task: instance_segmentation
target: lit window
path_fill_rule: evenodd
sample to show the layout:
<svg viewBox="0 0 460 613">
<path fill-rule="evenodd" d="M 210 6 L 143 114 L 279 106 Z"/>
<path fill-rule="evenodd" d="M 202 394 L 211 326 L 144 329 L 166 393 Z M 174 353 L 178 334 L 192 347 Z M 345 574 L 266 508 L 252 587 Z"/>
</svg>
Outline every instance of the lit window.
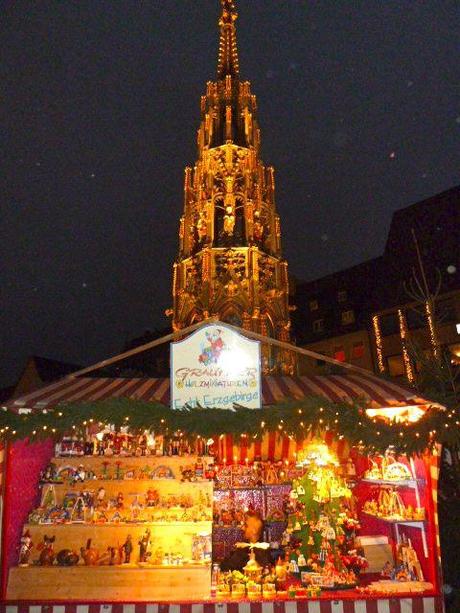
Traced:
<svg viewBox="0 0 460 613">
<path fill-rule="evenodd" d="M 362 342 L 357 342 L 353 344 L 352 355 L 353 358 L 362 358 L 364 355 L 364 343 Z"/>
<path fill-rule="evenodd" d="M 404 364 L 402 355 L 394 355 L 387 358 L 388 363 L 388 367 L 390 376 L 395 376 L 393 377 L 402 376 L 405 374 Z"/>
<path fill-rule="evenodd" d="M 334 350 L 334 359 L 335 359 L 341 362 L 345 362 L 346 358 L 345 351 L 343 346 L 339 346 L 341 347 L 336 347 Z"/>
<path fill-rule="evenodd" d="M 317 333 L 322 332 L 324 329 L 324 319 L 318 319 L 313 322 L 313 331 Z"/>
<path fill-rule="evenodd" d="M 347 291 L 345 290 L 340 290 L 337 295 L 337 298 L 338 302 L 346 302 L 347 298 Z"/>
<path fill-rule="evenodd" d="M 353 323 L 355 320 L 354 312 L 353 310 L 349 310 L 347 311 L 343 311 L 342 314 L 341 321 L 342 319 L 342 324 L 345 325 Z"/>
<path fill-rule="evenodd" d="M 311 300 L 309 303 L 309 305 L 310 311 L 314 311 L 318 310 L 318 301 L 316 300 Z"/>
</svg>

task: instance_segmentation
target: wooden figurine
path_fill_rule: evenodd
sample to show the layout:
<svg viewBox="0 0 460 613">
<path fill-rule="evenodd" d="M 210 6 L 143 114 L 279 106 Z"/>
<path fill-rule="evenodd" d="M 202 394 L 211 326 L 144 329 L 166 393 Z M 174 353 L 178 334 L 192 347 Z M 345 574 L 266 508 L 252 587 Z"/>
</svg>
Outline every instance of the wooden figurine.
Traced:
<svg viewBox="0 0 460 613">
<path fill-rule="evenodd" d="M 133 546 L 132 539 L 131 535 L 127 535 L 125 543 L 122 546 L 122 548 L 124 556 L 123 563 L 128 564 L 130 563 L 131 554 L 133 550 Z"/>
<path fill-rule="evenodd" d="M 44 540 L 41 546 L 41 550 L 38 563 L 42 566 L 50 566 L 53 564 L 55 556 L 54 550 L 54 546 L 55 536 L 51 537 L 44 535 Z"/>
<path fill-rule="evenodd" d="M 106 506 L 105 500 L 105 496 L 106 492 L 104 487 L 99 487 L 96 498 L 96 507 L 101 507 Z"/>
<path fill-rule="evenodd" d="M 143 536 L 139 542 L 139 563 L 146 563 L 148 557 L 152 554 L 149 550 L 151 541 L 150 542 L 150 537 L 151 533 L 149 529 L 146 529 Z"/>
<path fill-rule="evenodd" d="M 56 558 L 58 566 L 73 566 L 77 565 L 79 560 L 79 556 L 76 552 L 69 549 L 63 549 L 58 552 Z"/>
<path fill-rule="evenodd" d="M 26 530 L 23 534 L 20 541 L 19 558 L 19 566 L 29 566 L 29 560 L 31 552 L 33 545 L 30 534 L 29 530 Z"/>
<path fill-rule="evenodd" d="M 116 508 L 118 509 L 122 509 L 124 506 L 124 496 L 122 492 L 120 492 L 117 494 L 116 503 Z"/>
<path fill-rule="evenodd" d="M 89 566 L 98 564 L 99 560 L 99 551 L 91 545 L 93 539 L 88 539 L 86 544 L 86 548 L 81 547 L 81 556 L 85 563 L 85 565 Z"/>
<path fill-rule="evenodd" d="M 109 559 L 109 565 L 118 565 L 122 564 L 123 560 L 123 552 L 122 547 L 118 547 L 110 546 L 108 547 Z"/>
</svg>

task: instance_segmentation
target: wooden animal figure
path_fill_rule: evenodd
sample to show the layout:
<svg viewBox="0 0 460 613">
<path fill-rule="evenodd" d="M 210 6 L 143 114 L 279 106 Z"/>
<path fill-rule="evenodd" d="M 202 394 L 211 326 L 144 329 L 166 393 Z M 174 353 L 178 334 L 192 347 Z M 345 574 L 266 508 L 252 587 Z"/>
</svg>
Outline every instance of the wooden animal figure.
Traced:
<svg viewBox="0 0 460 613">
<path fill-rule="evenodd" d="M 41 552 L 39 558 L 39 565 L 44 566 L 49 566 L 53 564 L 55 558 L 54 547 L 55 536 L 51 537 L 44 535 L 44 539 L 43 543 L 41 547 Z"/>
<path fill-rule="evenodd" d="M 76 552 L 69 549 L 64 549 L 59 551 L 56 557 L 57 562 L 59 566 L 73 566 L 77 564 L 79 560 L 79 556 Z"/>
<path fill-rule="evenodd" d="M 122 564 L 123 560 L 122 549 L 121 547 L 115 547 L 111 546 L 113 547 L 108 547 L 109 557 L 109 565 L 118 565 Z"/>
<path fill-rule="evenodd" d="M 94 565 L 98 564 L 99 558 L 99 551 L 95 548 L 91 546 L 92 539 L 88 539 L 86 544 L 86 548 L 80 548 L 81 553 L 81 557 L 82 557 L 86 565 Z"/>
</svg>

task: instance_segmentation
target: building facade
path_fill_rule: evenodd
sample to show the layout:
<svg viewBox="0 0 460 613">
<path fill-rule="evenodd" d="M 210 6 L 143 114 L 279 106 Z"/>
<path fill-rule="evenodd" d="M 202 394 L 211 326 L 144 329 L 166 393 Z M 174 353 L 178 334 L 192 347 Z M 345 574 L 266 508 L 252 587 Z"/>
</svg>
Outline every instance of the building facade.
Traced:
<svg viewBox="0 0 460 613">
<path fill-rule="evenodd" d="M 383 255 L 353 267 L 313 281 L 297 285 L 295 298 L 296 310 L 293 316 L 293 328 L 297 344 L 375 372 L 414 381 L 418 366 L 413 350 L 416 346 L 419 352 L 437 354 L 446 349 L 450 352 L 452 363 L 460 363 L 460 186 L 395 212 L 393 216 L 385 249 Z M 304 367 L 311 372 L 321 373 L 328 367 L 318 359 Z"/>
<path fill-rule="evenodd" d="M 233 1 L 222 0 L 222 12 L 219 23 L 220 33 L 217 79 L 207 83 L 205 95 L 201 99 L 201 122 L 198 132 L 198 158 L 194 167 L 185 169 L 184 208 L 179 231 L 179 253 L 173 269 L 173 290 L 172 327 L 177 330 L 213 316 L 223 321 L 284 341 L 290 339 L 290 329 L 287 262 L 282 258 L 280 221 L 275 205 L 274 169 L 263 164 L 260 155 L 260 131 L 257 121 L 257 103 L 249 82 L 240 80 L 235 24 L 237 13 Z M 292 370 L 292 366 L 283 360 L 283 369 Z"/>
</svg>

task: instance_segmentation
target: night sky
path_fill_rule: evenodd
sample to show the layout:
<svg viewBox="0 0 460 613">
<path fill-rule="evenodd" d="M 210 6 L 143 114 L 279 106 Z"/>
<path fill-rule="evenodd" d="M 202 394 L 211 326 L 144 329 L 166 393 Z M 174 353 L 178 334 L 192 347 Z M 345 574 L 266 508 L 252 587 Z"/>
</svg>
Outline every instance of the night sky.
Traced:
<svg viewBox="0 0 460 613">
<path fill-rule="evenodd" d="M 195 163 L 195 134 L 199 121 L 199 98 L 217 66 L 219 0 L 67 0 L 60 2 L 8 2 L 3 11 L 1 84 L 6 103 L 2 111 L 4 187 L 1 191 L 0 295 L 0 385 L 13 384 L 29 354 L 86 364 L 119 352 L 126 340 L 168 323 L 162 312 L 171 305 L 171 270 L 178 244 L 178 221 L 183 207 L 183 166 Z M 293 274 L 300 279 L 312 279 L 382 254 L 392 211 L 459 184 L 460 155 L 459 48 L 460 14 L 455 0 L 239 0 L 238 41 L 242 79 L 249 79 L 258 98 L 264 162 L 275 166 L 284 251 Z"/>
</svg>

